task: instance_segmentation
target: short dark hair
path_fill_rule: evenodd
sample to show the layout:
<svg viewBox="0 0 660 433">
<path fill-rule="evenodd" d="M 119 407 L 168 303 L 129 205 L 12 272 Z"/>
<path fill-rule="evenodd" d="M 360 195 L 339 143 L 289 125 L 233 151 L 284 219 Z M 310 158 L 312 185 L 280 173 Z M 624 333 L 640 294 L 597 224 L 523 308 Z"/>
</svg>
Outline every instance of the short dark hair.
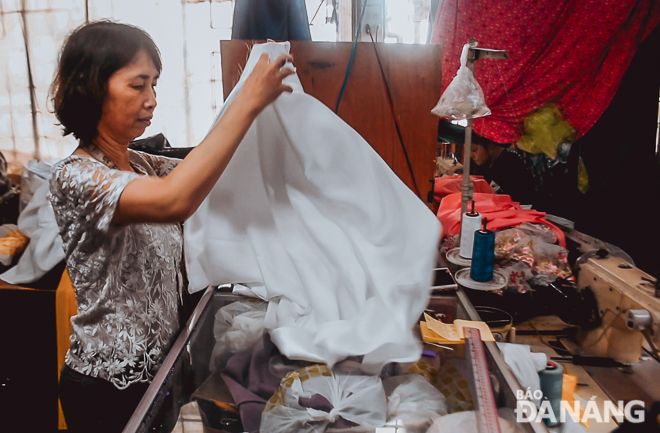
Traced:
<svg viewBox="0 0 660 433">
<path fill-rule="evenodd" d="M 145 50 L 160 74 L 162 67 L 159 50 L 149 35 L 143 30 L 134 26 L 105 20 L 83 25 L 74 30 L 66 40 L 61 51 L 56 76 L 51 89 L 51 96 L 55 115 L 63 127 L 63 136 L 72 134 L 83 144 L 90 143 L 98 134 L 97 127 L 101 117 L 103 103 L 107 93 L 107 88 L 110 77 L 118 70 L 129 64 L 140 50 Z"/>
</svg>

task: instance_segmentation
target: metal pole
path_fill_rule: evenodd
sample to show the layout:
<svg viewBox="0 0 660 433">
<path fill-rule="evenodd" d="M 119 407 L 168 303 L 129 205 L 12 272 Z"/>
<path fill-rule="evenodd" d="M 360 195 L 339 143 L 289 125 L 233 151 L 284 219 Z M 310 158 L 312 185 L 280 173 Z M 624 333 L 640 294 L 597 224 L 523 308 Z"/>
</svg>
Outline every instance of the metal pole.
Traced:
<svg viewBox="0 0 660 433">
<path fill-rule="evenodd" d="M 463 153 L 463 172 L 462 195 L 461 216 L 467 212 L 468 208 L 468 203 L 473 200 L 474 190 L 474 186 L 470 180 L 471 144 L 472 146 L 472 134 L 473 118 L 467 118 L 468 123 L 465 132 L 465 137 Z M 474 74 L 475 64 L 475 57 L 473 49 L 468 49 L 468 60 L 467 65 L 472 74 Z M 469 42 L 468 43 L 472 42 L 472 38 Z"/>
</svg>

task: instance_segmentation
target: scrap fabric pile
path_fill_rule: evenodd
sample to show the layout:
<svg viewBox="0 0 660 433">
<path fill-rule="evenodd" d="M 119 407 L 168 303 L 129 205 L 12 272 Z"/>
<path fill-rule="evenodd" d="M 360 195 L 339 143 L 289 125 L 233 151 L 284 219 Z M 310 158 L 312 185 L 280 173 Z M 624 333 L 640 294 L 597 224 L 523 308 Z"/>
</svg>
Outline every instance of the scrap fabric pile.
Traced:
<svg viewBox="0 0 660 433">
<path fill-rule="evenodd" d="M 209 366 L 214 375 L 219 375 L 231 395 L 231 399 L 224 393 L 210 406 L 223 408 L 225 417 L 240 421 L 242 431 L 269 433 L 345 431 L 399 431 L 404 429 L 409 433 L 437 433 L 447 431 L 444 427 L 453 420 L 474 419 L 475 406 L 461 357 L 446 356 L 440 347 L 424 351 L 424 355 L 416 362 L 387 364 L 378 374 L 365 374 L 357 360 L 348 359 L 335 364 L 332 369 L 327 366 L 304 361 L 293 361 L 282 355 L 262 326 L 268 302 L 251 299 L 243 299 L 220 308 L 216 314 L 214 332 L 216 342 Z M 214 416 L 207 416 L 212 429 L 215 425 Z M 500 419 L 500 425 L 507 426 L 507 421 Z M 459 431 L 478 431 L 474 428 Z M 502 431 L 518 431 L 514 428 Z"/>
<path fill-rule="evenodd" d="M 398 178 L 363 138 L 320 102 L 304 92 L 297 76 L 292 75 L 284 81 L 295 90 L 290 94 L 284 94 L 257 117 L 219 181 L 200 208 L 185 224 L 185 251 L 191 291 L 198 291 L 210 285 L 239 283 L 244 286 L 240 293 L 269 301 L 262 324 L 281 353 L 289 359 L 324 363 L 330 367 L 346 357 L 359 356 L 363 372 L 378 373 L 386 363 L 414 361 L 421 355 L 421 344 L 412 331 L 427 303 L 441 226 L 433 214 Z M 218 119 L 231 104 L 263 52 L 272 60 L 289 51 L 289 42 L 254 45 L 240 81 L 230 95 Z"/>
</svg>

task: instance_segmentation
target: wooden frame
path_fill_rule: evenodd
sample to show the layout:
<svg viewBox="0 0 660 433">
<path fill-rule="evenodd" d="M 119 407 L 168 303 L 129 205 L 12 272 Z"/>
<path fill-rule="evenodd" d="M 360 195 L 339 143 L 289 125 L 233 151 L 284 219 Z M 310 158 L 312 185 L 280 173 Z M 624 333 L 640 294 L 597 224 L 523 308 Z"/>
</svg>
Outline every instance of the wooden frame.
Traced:
<svg viewBox="0 0 660 433">
<path fill-rule="evenodd" d="M 438 45 L 410 45 L 377 43 L 376 46 L 391 93 L 394 109 L 421 198 L 426 202 L 428 194 L 432 190 L 434 177 L 438 119 L 430 113 L 440 97 L 442 79 L 440 69 L 443 49 Z M 398 136 L 373 43 L 358 43 L 351 72 L 337 114 L 366 139 L 400 178 L 414 191 L 413 180 Z M 298 75 L 306 93 L 315 97 L 331 109 L 335 108 L 351 55 L 353 44 L 348 42 L 332 43 L 301 41 L 291 41 L 291 50 Z M 220 42 L 224 96 L 225 100 L 238 80 L 254 41 L 231 40 Z"/>
</svg>

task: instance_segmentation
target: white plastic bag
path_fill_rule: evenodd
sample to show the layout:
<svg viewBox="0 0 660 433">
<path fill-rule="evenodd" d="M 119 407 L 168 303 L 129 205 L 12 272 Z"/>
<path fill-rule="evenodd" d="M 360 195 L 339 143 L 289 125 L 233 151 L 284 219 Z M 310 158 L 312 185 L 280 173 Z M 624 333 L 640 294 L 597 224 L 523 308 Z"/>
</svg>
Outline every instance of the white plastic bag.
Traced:
<svg viewBox="0 0 660 433">
<path fill-rule="evenodd" d="M 268 303 L 259 300 L 247 298 L 227 305 L 219 309 L 215 316 L 214 327 L 214 335 L 216 342 L 212 353 L 209 367 L 212 372 L 216 371 L 217 367 L 223 368 L 226 362 L 233 354 L 241 352 L 252 347 L 262 338 L 264 331 L 264 320 Z"/>
<path fill-rule="evenodd" d="M 381 380 L 378 376 L 340 373 L 331 371 L 326 365 L 315 365 L 289 373 L 282 381 L 280 386 L 268 403 L 262 415 L 260 431 L 266 433 L 320 433 L 337 426 L 340 423 L 352 425 L 356 428 L 377 429 L 386 423 L 386 397 Z M 329 411 L 310 408 L 304 401 L 318 395 L 326 399 L 332 407 Z"/>
<path fill-rule="evenodd" d="M 441 393 L 422 376 L 417 374 L 410 374 L 399 376 L 393 376 L 382 381 L 388 400 L 387 415 L 388 425 L 403 426 L 408 433 L 425 432 L 436 417 L 448 414 L 446 399 Z"/>
<path fill-rule="evenodd" d="M 461 65 L 456 75 L 442 95 L 437 105 L 432 110 L 432 114 L 452 120 L 458 120 L 476 118 L 487 116 L 491 114 L 491 110 L 487 107 L 482 89 L 467 65 L 467 59 L 468 49 L 476 47 L 478 43 L 474 42 L 471 44 L 465 44 L 462 51 L 461 58 Z"/>
<path fill-rule="evenodd" d="M 438 417 L 427 431 L 427 433 L 454 433 L 458 432 L 465 433 L 478 433 L 475 411 L 465 411 L 444 416 Z M 515 433 L 522 432 L 523 428 L 516 423 L 515 415 L 511 409 L 502 408 L 498 410 L 500 430 L 504 433 Z"/>
</svg>

